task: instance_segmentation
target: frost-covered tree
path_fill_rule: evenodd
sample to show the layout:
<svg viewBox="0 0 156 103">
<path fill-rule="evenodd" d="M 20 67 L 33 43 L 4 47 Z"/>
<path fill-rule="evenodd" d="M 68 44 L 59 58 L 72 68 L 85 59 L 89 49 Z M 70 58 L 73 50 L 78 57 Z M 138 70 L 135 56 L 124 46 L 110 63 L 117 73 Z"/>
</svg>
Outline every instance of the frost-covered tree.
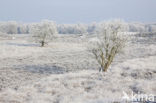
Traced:
<svg viewBox="0 0 156 103">
<path fill-rule="evenodd" d="M 79 24 L 81 23 L 75 25 L 75 33 L 79 34 L 83 34 L 87 33 L 87 26 L 84 24 Z"/>
<path fill-rule="evenodd" d="M 56 36 L 57 32 L 56 26 L 54 22 L 45 20 L 40 23 L 36 24 L 34 24 L 31 28 L 33 29 L 31 31 L 33 35 L 33 38 L 35 38 L 35 41 L 41 43 L 42 48 L 44 46 L 45 46 L 46 43 L 50 40 L 51 40 Z"/>
<path fill-rule="evenodd" d="M 17 34 L 18 23 L 15 21 L 10 21 L 8 22 L 1 22 L 0 25 L 0 31 L 4 33 L 11 34 Z"/>
<path fill-rule="evenodd" d="M 149 25 L 149 29 L 148 27 L 149 31 L 150 32 L 156 32 L 156 24 L 151 25 L 153 24 Z"/>
<path fill-rule="evenodd" d="M 83 34 L 87 33 L 87 26 L 88 25 L 84 24 L 78 23 L 80 24 L 59 24 L 57 27 L 59 33 L 62 34 Z"/>
<path fill-rule="evenodd" d="M 98 34 L 97 39 L 98 37 L 98 41 L 93 45 L 89 47 L 92 47 L 90 48 L 92 53 L 100 66 L 99 72 L 100 71 L 104 71 L 105 73 L 113 61 L 115 57 L 124 47 L 126 42 L 126 38 L 123 34 L 125 29 L 127 29 L 127 24 L 120 20 L 113 20 L 115 21 L 110 21 L 103 24 L 100 34 Z"/>
<path fill-rule="evenodd" d="M 27 24 L 22 24 L 24 23 L 20 24 L 19 23 L 17 30 L 18 30 L 18 34 L 28 34 L 29 32 L 29 28 Z"/>
<path fill-rule="evenodd" d="M 142 23 L 129 23 L 129 28 L 130 32 L 148 32 L 147 28 L 146 30 L 146 25 Z"/>
<path fill-rule="evenodd" d="M 10 34 L 17 34 L 17 31 L 18 25 L 16 21 L 9 21 L 8 23 L 7 21 L 6 30 L 7 28 L 7 33 Z"/>
<path fill-rule="evenodd" d="M 91 34 L 95 34 L 98 27 L 98 25 L 95 21 L 94 23 L 89 24 L 87 30 L 88 33 Z"/>
</svg>

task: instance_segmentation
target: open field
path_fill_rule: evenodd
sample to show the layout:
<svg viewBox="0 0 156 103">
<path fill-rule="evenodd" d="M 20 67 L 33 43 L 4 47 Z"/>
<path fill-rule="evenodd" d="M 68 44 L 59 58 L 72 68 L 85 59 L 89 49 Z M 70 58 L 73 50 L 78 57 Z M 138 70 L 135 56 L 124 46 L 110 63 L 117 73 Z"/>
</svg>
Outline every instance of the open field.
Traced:
<svg viewBox="0 0 156 103">
<path fill-rule="evenodd" d="M 29 35 L 9 35 L 7 36 L 1 36 L 0 39 L 0 80 L 0 103 L 66 103 L 105 103 L 109 101 L 120 101 L 123 95 L 123 90 L 127 93 L 131 94 L 132 90 L 135 93 L 152 94 L 156 96 L 156 35 L 148 36 L 131 36 L 131 39 L 127 45 L 123 54 L 118 55 L 114 62 L 111 66 L 107 73 L 103 74 L 98 72 L 99 67 L 97 63 L 94 59 L 92 54 L 87 50 L 88 42 L 91 38 L 94 38 L 94 36 L 65 35 L 60 35 L 57 39 L 45 47 L 39 47 L 39 45 L 33 42 L 29 39 Z"/>
</svg>

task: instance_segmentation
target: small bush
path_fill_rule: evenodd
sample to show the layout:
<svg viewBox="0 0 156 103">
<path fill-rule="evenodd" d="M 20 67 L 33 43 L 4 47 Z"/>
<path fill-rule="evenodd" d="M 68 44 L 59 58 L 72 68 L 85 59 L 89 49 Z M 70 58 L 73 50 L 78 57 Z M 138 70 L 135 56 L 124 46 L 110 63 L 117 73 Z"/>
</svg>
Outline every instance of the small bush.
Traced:
<svg viewBox="0 0 156 103">
<path fill-rule="evenodd" d="M 94 46 L 92 46 L 91 51 L 97 61 L 100 66 L 99 72 L 100 71 L 106 72 L 113 61 L 116 55 L 120 52 L 121 52 L 125 45 L 127 38 L 122 34 L 125 32 L 123 32 L 126 28 L 126 23 L 123 22 L 118 20 L 114 20 L 116 21 L 110 21 L 106 23 L 105 23 L 100 27 L 102 27 L 100 33 L 97 37 L 98 38 L 98 42 L 94 43 Z"/>
<path fill-rule="evenodd" d="M 35 24 L 32 28 L 33 39 L 34 37 L 35 39 L 35 41 L 40 43 L 42 48 L 44 46 L 46 45 L 44 44 L 47 44 L 49 40 L 53 39 L 55 36 L 56 33 L 57 35 L 57 31 L 55 23 L 50 21 L 42 21 L 41 23 L 37 24 Z"/>
</svg>

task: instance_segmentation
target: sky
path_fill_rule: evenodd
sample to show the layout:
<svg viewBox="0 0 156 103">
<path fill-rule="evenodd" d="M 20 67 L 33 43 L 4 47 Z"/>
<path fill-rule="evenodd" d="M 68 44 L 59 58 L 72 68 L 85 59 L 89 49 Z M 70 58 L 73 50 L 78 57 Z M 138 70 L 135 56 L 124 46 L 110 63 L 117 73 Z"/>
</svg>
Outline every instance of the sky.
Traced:
<svg viewBox="0 0 156 103">
<path fill-rule="evenodd" d="M 0 21 L 8 21 L 29 22 L 38 22 L 44 19 L 47 19 L 52 20 L 58 23 L 85 23 L 98 22 L 112 19 L 119 18 L 129 22 L 148 22 L 146 23 L 152 22 L 156 22 L 156 0 L 0 0 Z"/>
</svg>

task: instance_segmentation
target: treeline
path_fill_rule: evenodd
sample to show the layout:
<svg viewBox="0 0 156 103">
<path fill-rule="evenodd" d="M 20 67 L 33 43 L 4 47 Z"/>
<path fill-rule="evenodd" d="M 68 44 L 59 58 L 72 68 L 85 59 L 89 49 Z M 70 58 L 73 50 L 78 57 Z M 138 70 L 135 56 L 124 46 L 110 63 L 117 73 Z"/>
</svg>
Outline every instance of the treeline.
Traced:
<svg viewBox="0 0 156 103">
<path fill-rule="evenodd" d="M 0 32 L 8 34 L 29 34 L 30 32 L 29 33 L 30 26 L 31 24 L 18 23 L 15 21 L 9 21 L 7 22 L 0 22 Z"/>
<path fill-rule="evenodd" d="M 57 27 L 57 32 L 60 34 L 92 34 L 96 33 L 99 29 L 105 22 L 101 22 L 99 23 L 93 22 L 95 23 L 85 24 L 80 23 L 78 24 L 56 24 L 55 22 L 56 29 Z M 8 34 L 30 34 L 31 32 L 31 28 L 35 26 L 35 25 L 39 25 L 41 23 L 19 23 L 15 21 L 9 21 L 7 22 L 0 22 L 0 32 Z M 156 24 L 153 23 L 153 24 L 136 23 L 127 23 L 128 27 L 128 32 L 156 32 Z"/>
</svg>

